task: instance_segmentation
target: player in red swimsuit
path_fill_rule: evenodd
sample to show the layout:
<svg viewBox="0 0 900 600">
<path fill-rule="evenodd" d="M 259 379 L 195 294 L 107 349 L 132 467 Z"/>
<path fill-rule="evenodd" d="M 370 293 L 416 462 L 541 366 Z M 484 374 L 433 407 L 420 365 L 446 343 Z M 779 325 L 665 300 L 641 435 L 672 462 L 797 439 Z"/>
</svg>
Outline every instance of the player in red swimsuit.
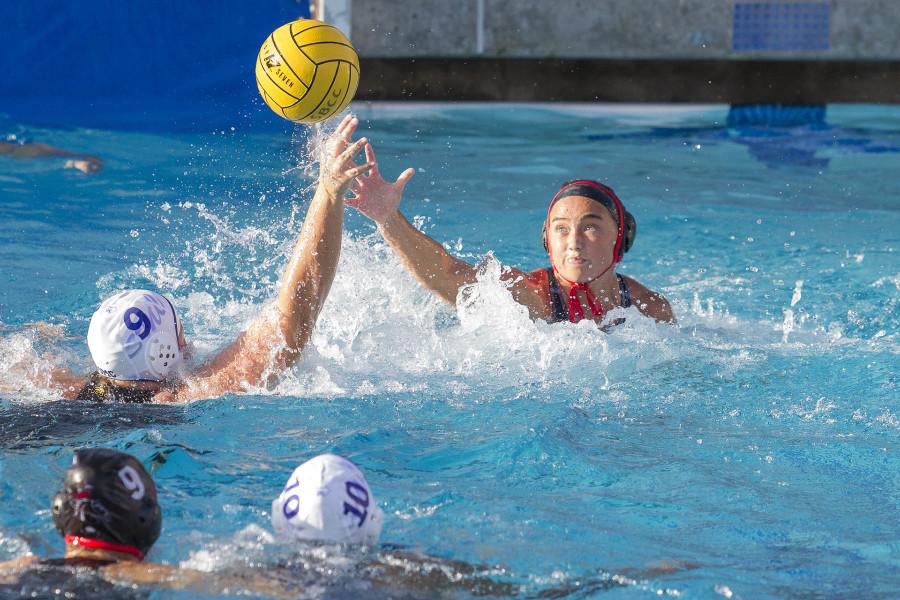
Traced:
<svg viewBox="0 0 900 600">
<path fill-rule="evenodd" d="M 510 281 L 512 294 L 516 301 L 528 308 L 531 318 L 553 322 L 567 320 L 575 322 L 587 317 L 600 323 L 614 307 L 635 306 L 642 314 L 661 322 L 674 322 L 675 318 L 669 303 L 663 296 L 631 278 L 617 274 L 615 267 L 632 245 L 636 231 L 635 221 L 610 187 L 591 180 L 577 180 L 565 184 L 550 202 L 543 233 L 551 267 L 527 273 L 515 268 L 504 274 L 504 280 Z M 369 175 L 356 178 L 349 187 L 355 195 L 346 202 L 374 221 L 384 238 L 405 265 L 423 285 L 450 304 L 455 305 L 460 288 L 476 281 L 477 268 L 451 255 L 438 243 L 411 225 L 398 209 L 403 190 L 415 171 L 407 168 L 394 183 L 385 181 L 375 164 Z M 366 161 L 375 163 L 375 154 L 371 144 L 366 144 Z"/>
</svg>

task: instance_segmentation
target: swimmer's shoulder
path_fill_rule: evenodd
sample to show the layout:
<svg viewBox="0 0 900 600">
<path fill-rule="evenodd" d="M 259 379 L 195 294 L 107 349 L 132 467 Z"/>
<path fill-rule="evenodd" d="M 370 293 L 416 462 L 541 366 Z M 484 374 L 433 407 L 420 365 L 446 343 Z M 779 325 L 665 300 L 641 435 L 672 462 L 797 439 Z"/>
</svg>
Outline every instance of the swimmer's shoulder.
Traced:
<svg viewBox="0 0 900 600">
<path fill-rule="evenodd" d="M 534 320 L 538 319 L 547 320 L 552 316 L 552 306 L 549 289 L 549 277 L 546 269 L 542 268 L 527 272 L 512 268 L 509 273 L 504 279 L 512 281 L 511 291 L 515 300 L 526 307 L 529 311 L 530 318 Z"/>
<path fill-rule="evenodd" d="M 645 286 L 636 280 L 626 275 L 621 275 L 625 282 L 631 295 L 633 305 L 643 314 L 660 322 L 671 323 L 675 323 L 676 320 L 670 304 L 666 298 L 659 293 Z"/>
<path fill-rule="evenodd" d="M 118 585 L 137 586 L 149 586 L 177 590 L 188 590 L 205 594 L 224 595 L 244 595 L 248 594 L 274 598 L 296 598 L 299 589 L 289 589 L 279 581 L 255 571 L 238 568 L 213 572 L 209 572 L 158 563 L 130 562 L 116 563 L 102 568 L 102 575 L 105 580 Z"/>
<path fill-rule="evenodd" d="M 36 556 L 25 556 L 14 559 L 0 562 L 0 584 L 7 585 L 14 584 L 22 573 L 30 568 L 41 559 Z"/>
<path fill-rule="evenodd" d="M 8 561 L 0 562 L 0 585 L 11 585 L 22 584 L 25 579 L 51 583 L 61 584 L 70 581 L 77 571 L 98 571 L 116 562 L 111 560 L 82 557 L 68 558 L 41 558 L 37 556 L 30 555 Z"/>
<path fill-rule="evenodd" d="M 176 588 L 182 588 L 197 584 L 202 578 L 199 572 L 191 570 L 158 563 L 153 563 L 122 561 L 102 567 L 104 578 L 114 583 L 133 585 L 158 585 L 163 582 L 168 583 L 167 587 Z"/>
</svg>

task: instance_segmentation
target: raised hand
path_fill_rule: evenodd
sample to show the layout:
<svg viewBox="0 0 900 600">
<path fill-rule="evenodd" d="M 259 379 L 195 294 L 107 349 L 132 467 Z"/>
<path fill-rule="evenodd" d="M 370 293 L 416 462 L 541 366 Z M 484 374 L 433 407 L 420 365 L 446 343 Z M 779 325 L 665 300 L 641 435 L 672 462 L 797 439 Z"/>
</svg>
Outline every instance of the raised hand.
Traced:
<svg viewBox="0 0 900 600">
<path fill-rule="evenodd" d="M 370 144 L 365 143 L 366 164 L 373 165 L 369 170 L 368 175 L 358 177 L 351 182 L 349 189 L 355 195 L 346 199 L 346 204 L 355 208 L 378 224 L 384 223 L 397 214 L 398 208 L 404 188 L 415 172 L 413 168 L 406 169 L 392 184 L 384 180 L 378 168 L 374 150 Z"/>
<path fill-rule="evenodd" d="M 367 139 L 363 137 L 352 143 L 352 137 L 359 123 L 358 119 L 348 114 L 338 126 L 327 142 L 325 151 L 321 161 L 320 174 L 320 186 L 332 198 L 342 198 L 353 180 L 375 166 L 374 159 L 362 165 L 357 165 L 352 158 L 367 144 Z"/>
</svg>

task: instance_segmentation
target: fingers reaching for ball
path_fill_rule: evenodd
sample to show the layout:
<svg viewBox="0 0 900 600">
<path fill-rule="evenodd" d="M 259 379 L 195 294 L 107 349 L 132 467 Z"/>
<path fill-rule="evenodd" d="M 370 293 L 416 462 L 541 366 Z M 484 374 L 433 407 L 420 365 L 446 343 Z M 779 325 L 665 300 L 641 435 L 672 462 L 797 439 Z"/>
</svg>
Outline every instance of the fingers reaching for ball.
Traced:
<svg viewBox="0 0 900 600">
<path fill-rule="evenodd" d="M 347 114 L 326 141 L 324 148 L 324 160 L 338 156 L 342 152 L 352 140 L 352 136 L 356 129 L 359 123 L 358 119 L 351 114 Z"/>
<path fill-rule="evenodd" d="M 343 196 L 349 188 L 352 181 L 373 169 L 375 165 L 374 161 L 368 160 L 362 164 L 358 164 L 354 161 L 354 157 L 367 146 L 368 140 L 364 137 L 353 142 L 352 137 L 359 123 L 357 118 L 347 115 L 338 126 L 329 141 L 328 156 L 323 159 L 321 166 L 320 183 L 328 194 L 335 198 Z"/>
<path fill-rule="evenodd" d="M 352 141 L 352 137 L 359 123 L 358 119 L 350 113 L 343 118 L 341 122 L 335 130 L 333 137 L 340 142 L 347 144 Z"/>
</svg>

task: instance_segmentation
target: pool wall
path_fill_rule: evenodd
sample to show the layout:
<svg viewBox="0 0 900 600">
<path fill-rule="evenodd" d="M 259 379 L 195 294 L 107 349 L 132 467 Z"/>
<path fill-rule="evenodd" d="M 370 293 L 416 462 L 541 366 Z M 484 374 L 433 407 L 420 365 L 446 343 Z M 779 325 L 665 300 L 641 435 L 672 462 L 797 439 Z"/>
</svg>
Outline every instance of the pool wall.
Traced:
<svg viewBox="0 0 900 600">
<path fill-rule="evenodd" d="M 535 0 L 463 0 L 455 2 L 408 0 L 314 0 L 314 11 L 349 32 L 363 59 L 362 97 L 373 99 L 418 99 L 626 101 L 755 103 L 900 102 L 900 4 L 893 0 L 770 1 L 706 0 L 628 0 L 543 2 Z"/>
<path fill-rule="evenodd" d="M 317 0 L 222 0 L 214 4 L 159 0 L 84 0 L 76 3 L 12 0 L 0 4 L 0 29 L 6 46 L 0 56 L 0 113 L 31 123 L 159 128 L 225 126 L 252 122 L 254 127 L 285 127 L 284 123 L 261 103 L 254 83 L 253 66 L 261 40 L 278 25 L 300 17 L 317 15 L 349 32 L 360 53 L 362 74 L 357 100 L 588 101 L 819 104 L 841 102 L 900 104 L 900 4 L 894 0 L 844 0 L 788 2 L 610 0 L 605 2 L 573 0 L 550 3 L 533 0 L 462 0 L 450 3 L 433 0 Z"/>
<path fill-rule="evenodd" d="M 0 3 L 0 34 L 5 44 L 0 56 L 0 112 L 33 123 L 109 126 L 169 127 L 172 114 L 184 124 L 231 125 L 238 122 L 237 114 L 256 110 L 255 122 L 279 125 L 279 119 L 261 104 L 254 80 L 254 65 L 261 43 L 272 30 L 284 23 L 310 14 L 308 0 L 218 0 L 214 3 L 171 0 L 80 0 L 76 2 L 58 2 L 51 0 L 6 0 Z"/>
</svg>

